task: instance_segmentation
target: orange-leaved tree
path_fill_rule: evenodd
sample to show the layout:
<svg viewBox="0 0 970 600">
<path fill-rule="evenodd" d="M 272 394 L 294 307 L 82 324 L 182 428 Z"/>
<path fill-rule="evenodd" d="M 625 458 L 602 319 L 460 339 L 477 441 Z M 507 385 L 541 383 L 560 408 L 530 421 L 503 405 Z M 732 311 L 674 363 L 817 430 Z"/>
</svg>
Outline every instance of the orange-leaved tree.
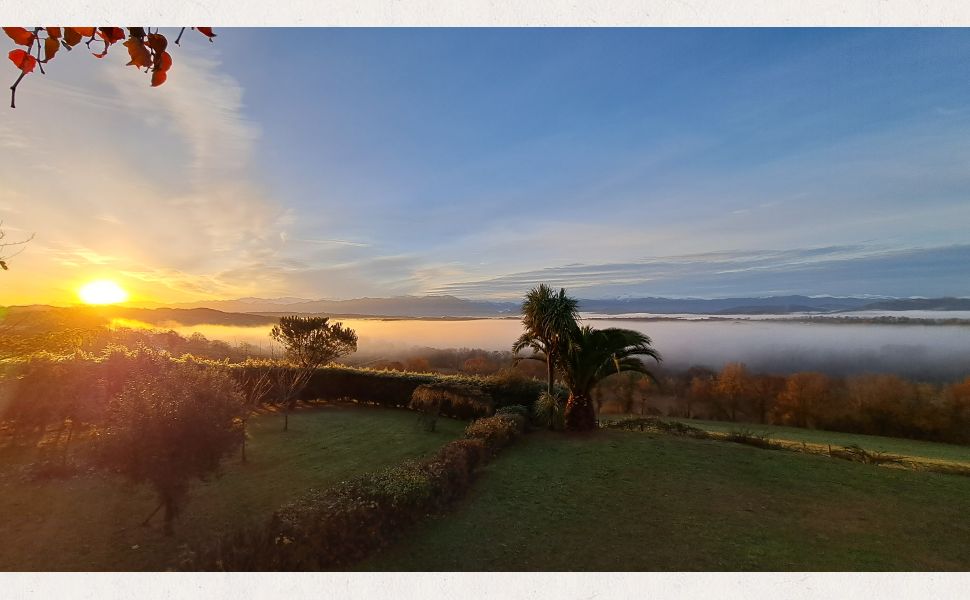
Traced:
<svg viewBox="0 0 970 600">
<path fill-rule="evenodd" d="M 135 27 L 122 28 L 118 27 L 3 27 L 3 31 L 19 47 L 9 52 L 8 57 L 20 73 L 11 87 L 11 108 L 15 108 L 15 98 L 17 87 L 26 75 L 39 68 L 41 73 L 45 73 L 44 66 L 50 62 L 62 48 L 69 51 L 82 43 L 90 50 L 95 43 L 95 50 L 102 50 L 91 54 L 100 59 L 107 55 L 109 48 L 121 40 L 129 53 L 130 61 L 126 64 L 151 73 L 151 87 L 163 84 L 172 65 L 172 58 L 168 51 L 168 40 L 157 28 Z M 216 35 L 210 27 L 191 27 L 211 40 Z M 178 45 L 186 28 L 183 27 L 174 42 Z"/>
</svg>

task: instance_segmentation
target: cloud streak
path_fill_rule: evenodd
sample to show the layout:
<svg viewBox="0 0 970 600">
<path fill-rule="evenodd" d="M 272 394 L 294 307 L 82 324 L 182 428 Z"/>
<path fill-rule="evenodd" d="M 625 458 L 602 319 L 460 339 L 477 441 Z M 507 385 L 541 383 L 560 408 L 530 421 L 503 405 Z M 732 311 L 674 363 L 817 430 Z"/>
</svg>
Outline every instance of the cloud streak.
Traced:
<svg viewBox="0 0 970 600">
<path fill-rule="evenodd" d="M 435 287 L 431 292 L 470 297 L 515 298 L 538 282 L 569 288 L 576 295 L 592 298 L 620 296 L 724 297 L 750 295 L 822 294 L 837 295 L 903 295 L 970 296 L 970 245 L 900 249 L 848 245 L 776 251 L 717 252 L 655 258 L 623 263 L 574 264 L 509 274 L 476 281 L 459 282 Z"/>
</svg>

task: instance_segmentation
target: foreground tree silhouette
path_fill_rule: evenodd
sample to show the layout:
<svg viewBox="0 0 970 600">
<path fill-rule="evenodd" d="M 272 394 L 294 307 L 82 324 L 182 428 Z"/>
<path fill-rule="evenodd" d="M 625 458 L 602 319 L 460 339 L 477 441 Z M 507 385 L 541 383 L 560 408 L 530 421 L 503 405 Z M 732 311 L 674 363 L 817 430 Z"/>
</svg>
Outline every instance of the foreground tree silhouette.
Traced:
<svg viewBox="0 0 970 600">
<path fill-rule="evenodd" d="M 118 27 L 3 27 L 3 31 L 19 47 L 9 52 L 8 57 L 20 73 L 11 87 L 11 108 L 15 108 L 16 90 L 21 81 L 38 67 L 41 73 L 46 74 L 43 66 L 53 60 L 61 48 L 70 51 L 83 42 L 89 50 L 92 44 L 103 44 L 101 53 L 92 53 L 97 59 L 106 56 L 110 47 L 117 42 L 127 39 L 123 44 L 129 53 L 130 61 L 126 64 L 151 74 L 151 86 L 155 87 L 163 84 L 172 65 L 172 58 L 168 51 L 168 40 L 157 28 L 133 27 L 122 28 Z M 216 36 L 211 27 L 191 27 L 211 40 Z M 178 45 L 185 30 L 183 26 L 175 41 Z"/>
<path fill-rule="evenodd" d="M 285 408 L 284 431 L 288 431 L 288 417 L 315 369 L 325 365 L 340 357 L 356 351 L 358 338 L 354 330 L 343 326 L 340 322 L 330 323 L 328 317 L 315 317 L 285 316 L 280 318 L 279 324 L 274 326 L 270 334 L 272 338 L 284 346 L 286 358 L 295 369 L 280 368 L 274 371 L 277 389 L 282 395 L 280 400 Z"/>
<path fill-rule="evenodd" d="M 136 483 L 147 482 L 158 495 L 159 505 L 144 521 L 145 526 L 159 510 L 164 509 L 164 532 L 171 535 L 173 522 L 180 513 L 191 479 L 203 479 L 218 471 L 222 458 L 235 450 L 242 442 L 241 418 L 245 410 L 242 394 L 230 376 L 223 371 L 189 364 L 157 360 L 140 367 L 110 404 L 106 423 L 96 439 L 100 463 Z"/>
<path fill-rule="evenodd" d="M 637 356 L 649 356 L 659 363 L 661 355 L 653 348 L 649 337 L 637 331 L 617 328 L 594 329 L 589 326 L 575 327 L 569 335 L 569 341 L 559 359 L 559 368 L 569 393 L 565 411 L 565 428 L 569 431 L 587 431 L 595 428 L 595 415 L 591 394 L 592 388 L 601 380 L 611 374 L 630 371 L 644 374 L 656 383 L 660 383 Z"/>
<path fill-rule="evenodd" d="M 513 345 L 512 350 L 516 357 L 515 361 L 530 359 L 544 361 L 547 366 L 547 392 L 552 396 L 554 392 L 555 368 L 561 352 L 570 331 L 575 328 L 578 315 L 578 301 L 567 296 L 563 288 L 556 294 L 545 284 L 539 284 L 527 293 L 521 309 L 523 315 L 522 322 L 525 330 Z M 518 353 L 529 347 L 533 352 L 532 356 L 519 357 Z"/>
</svg>

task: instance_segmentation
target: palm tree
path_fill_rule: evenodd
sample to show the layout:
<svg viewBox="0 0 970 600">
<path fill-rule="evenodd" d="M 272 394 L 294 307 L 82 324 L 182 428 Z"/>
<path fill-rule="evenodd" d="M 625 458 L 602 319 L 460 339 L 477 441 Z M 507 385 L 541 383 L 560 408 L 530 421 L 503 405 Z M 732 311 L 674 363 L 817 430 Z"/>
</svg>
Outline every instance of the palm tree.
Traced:
<svg viewBox="0 0 970 600">
<path fill-rule="evenodd" d="M 575 328 L 578 315 L 578 301 L 565 295 L 564 287 L 556 294 L 545 284 L 539 284 L 527 293 L 521 309 L 523 315 L 522 322 L 525 330 L 513 345 L 512 350 L 515 355 L 526 348 L 532 349 L 533 355 L 521 357 L 516 356 L 515 360 L 532 359 L 544 361 L 547 365 L 548 393 L 553 394 L 556 363 L 569 331 Z"/>
<path fill-rule="evenodd" d="M 602 379 L 612 374 L 628 371 L 639 372 L 658 382 L 637 355 L 648 356 L 659 363 L 661 359 L 659 352 L 652 347 L 650 338 L 644 334 L 636 331 L 618 328 L 594 329 L 590 326 L 574 327 L 564 352 L 560 354 L 559 365 L 564 382 L 569 390 L 569 396 L 565 410 L 565 428 L 572 431 L 586 431 L 595 428 L 595 414 L 590 396 L 592 388 Z"/>
</svg>

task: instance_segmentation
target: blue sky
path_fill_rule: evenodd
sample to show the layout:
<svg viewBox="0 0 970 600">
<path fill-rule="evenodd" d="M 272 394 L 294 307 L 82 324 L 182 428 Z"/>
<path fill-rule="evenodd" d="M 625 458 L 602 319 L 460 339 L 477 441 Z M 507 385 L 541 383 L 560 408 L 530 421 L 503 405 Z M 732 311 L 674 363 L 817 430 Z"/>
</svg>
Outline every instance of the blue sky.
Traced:
<svg viewBox="0 0 970 600">
<path fill-rule="evenodd" d="M 0 213 L 8 230 L 37 233 L 0 301 L 60 297 L 85 277 L 115 277 L 140 297 L 169 301 L 248 296 L 348 297 L 440 293 L 479 298 L 516 298 L 537 281 L 551 281 L 582 297 L 807 294 L 922 296 L 970 295 L 970 36 L 967 30 L 729 29 L 219 29 L 214 45 L 190 36 L 173 54 L 175 65 L 165 86 L 149 90 L 146 77 L 123 67 L 124 48 L 114 47 L 106 63 L 73 55 L 21 86 L 17 112 L 0 121 L 0 148 L 39 159 L 0 167 L 0 177 L 16 184 L 0 193 Z M 70 151 L 51 154 L 51 140 L 75 139 Z M 36 197 L 39 180 L 64 191 Z"/>
</svg>

